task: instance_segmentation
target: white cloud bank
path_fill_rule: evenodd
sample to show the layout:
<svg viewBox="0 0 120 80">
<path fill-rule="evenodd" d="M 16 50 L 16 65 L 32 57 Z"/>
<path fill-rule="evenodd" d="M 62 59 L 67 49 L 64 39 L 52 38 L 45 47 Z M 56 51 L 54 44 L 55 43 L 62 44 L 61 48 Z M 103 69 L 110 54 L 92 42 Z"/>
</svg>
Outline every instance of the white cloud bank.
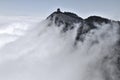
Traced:
<svg viewBox="0 0 120 80">
<path fill-rule="evenodd" d="M 0 80 L 117 80 L 114 75 L 115 73 L 114 66 L 111 62 L 110 60 L 106 61 L 104 61 L 104 57 L 106 56 L 110 56 L 114 53 L 112 53 L 114 45 L 118 39 L 117 28 L 118 30 L 118 25 L 113 23 L 114 26 L 108 25 L 110 24 L 105 24 L 101 26 L 98 25 L 98 30 L 93 30 L 89 33 L 87 34 L 84 42 L 82 44 L 81 42 L 75 47 L 73 46 L 75 37 L 76 35 L 76 29 L 69 31 L 66 33 L 61 33 L 60 30 L 62 28 L 59 28 L 53 25 L 51 27 L 47 27 L 47 21 L 44 21 L 40 23 L 38 21 L 34 23 L 29 22 L 23 22 L 23 20 L 19 21 L 21 22 L 14 22 L 9 24 L 9 21 L 6 25 L 6 23 L 0 27 L 5 26 L 6 27 L 2 30 L 1 28 L 1 34 L 3 37 L 3 39 L 0 35 L 1 41 L 2 41 L 6 40 L 4 35 L 7 34 L 7 39 L 14 39 L 13 35 L 17 35 L 25 32 L 27 33 L 23 35 L 16 40 L 5 44 L 4 46 L 0 48 Z M 28 30 L 29 26 L 33 26 L 31 27 L 33 28 Z M 93 44 L 95 40 L 99 43 L 97 43 Z M 23 32 L 19 32 L 19 30 L 21 31 Z"/>
</svg>

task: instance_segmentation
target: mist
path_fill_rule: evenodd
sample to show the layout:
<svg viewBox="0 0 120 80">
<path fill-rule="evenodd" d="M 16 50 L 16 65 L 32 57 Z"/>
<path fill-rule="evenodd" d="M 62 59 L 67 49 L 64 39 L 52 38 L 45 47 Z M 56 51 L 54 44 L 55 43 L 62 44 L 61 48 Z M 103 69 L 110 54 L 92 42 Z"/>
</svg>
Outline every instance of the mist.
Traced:
<svg viewBox="0 0 120 80">
<path fill-rule="evenodd" d="M 40 22 L 37 18 L 37 20 L 32 18 L 32 19 L 33 20 L 24 18 L 24 22 L 23 19 L 17 20 L 7 20 L 7 19 L 3 22 L 0 23 L 0 76 L 0 80 L 119 80 L 118 75 L 118 71 L 116 67 L 114 62 L 117 54 L 116 48 L 116 44 L 119 39 L 119 32 L 118 34 L 119 25 L 113 21 L 112 24 L 104 24 L 100 25 L 98 24 L 94 24 L 96 25 L 98 29 L 94 29 L 84 35 L 85 37 L 83 42 L 79 41 L 77 45 L 74 45 L 75 41 L 75 38 L 77 34 L 78 24 L 75 24 L 76 27 L 72 30 L 67 31 L 66 33 L 62 33 L 61 31 L 63 26 L 59 27 L 55 25 L 48 26 L 49 22 L 48 20 L 44 20 Z"/>
</svg>

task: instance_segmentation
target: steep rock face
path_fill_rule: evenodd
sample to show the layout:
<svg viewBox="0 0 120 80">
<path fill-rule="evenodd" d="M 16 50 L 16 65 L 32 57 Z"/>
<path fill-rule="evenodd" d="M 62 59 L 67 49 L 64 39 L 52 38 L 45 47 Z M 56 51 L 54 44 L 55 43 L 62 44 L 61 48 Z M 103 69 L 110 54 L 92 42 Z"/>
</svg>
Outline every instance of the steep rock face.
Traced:
<svg viewBox="0 0 120 80">
<path fill-rule="evenodd" d="M 62 31 L 65 32 L 69 30 L 71 30 L 75 28 L 77 26 L 73 25 L 77 23 L 79 24 L 79 28 L 77 30 L 77 35 L 75 39 L 77 41 L 83 41 L 84 39 L 83 35 L 84 35 L 90 31 L 90 30 L 95 29 L 98 27 L 94 24 L 102 25 L 103 23 L 106 24 L 111 23 L 111 20 L 97 16 L 91 16 L 85 19 L 84 19 L 80 17 L 74 13 L 68 12 L 61 12 L 59 8 L 58 10 L 54 12 L 49 16 L 48 15 L 47 20 L 49 20 L 50 21 L 49 26 L 52 24 L 54 24 L 59 27 L 62 25 L 63 27 Z M 119 20 L 118 23 L 120 24 Z"/>
<path fill-rule="evenodd" d="M 85 19 L 83 19 L 82 23 L 83 24 L 79 27 L 78 32 L 76 39 L 78 41 L 79 40 L 83 41 L 84 37 L 80 35 L 83 35 L 89 32 L 90 30 L 95 29 L 97 28 L 96 24 L 101 25 L 104 23 L 105 24 L 111 23 L 111 20 L 97 16 L 91 16 Z"/>
<path fill-rule="evenodd" d="M 64 25 L 63 30 L 65 32 L 68 30 L 72 29 L 76 26 L 74 26 L 75 23 L 79 23 L 83 21 L 83 19 L 75 14 L 70 12 L 66 12 L 56 11 L 58 12 L 54 12 L 48 17 L 46 18 L 49 19 L 51 21 L 50 25 L 52 23 L 58 26 L 59 27 L 62 25 Z"/>
</svg>

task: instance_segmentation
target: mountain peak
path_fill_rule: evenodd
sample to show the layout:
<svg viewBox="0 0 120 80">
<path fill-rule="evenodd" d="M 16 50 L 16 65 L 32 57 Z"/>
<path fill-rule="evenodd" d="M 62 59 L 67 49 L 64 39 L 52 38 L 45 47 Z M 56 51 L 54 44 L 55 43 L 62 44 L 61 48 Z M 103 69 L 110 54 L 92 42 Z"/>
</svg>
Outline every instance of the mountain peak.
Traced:
<svg viewBox="0 0 120 80">
<path fill-rule="evenodd" d="M 89 24 L 91 23 L 92 24 L 95 22 L 99 24 L 104 23 L 108 23 L 112 20 L 109 20 L 109 19 L 98 16 L 89 16 L 88 18 L 84 19 L 81 17 L 80 17 L 76 14 L 72 12 L 63 12 L 59 9 L 61 8 L 58 8 L 57 11 L 54 12 L 49 16 L 46 18 L 50 20 L 56 25 L 59 26 L 67 24 L 69 25 L 73 25 L 74 23 L 78 23 L 85 22 Z"/>
<path fill-rule="evenodd" d="M 65 32 L 69 30 L 71 30 L 75 28 L 76 26 L 73 24 L 79 23 L 77 31 L 76 41 L 80 41 L 79 40 L 83 41 L 84 38 L 81 36 L 89 32 L 90 30 L 98 28 L 97 27 L 97 25 L 95 24 L 102 25 L 102 23 L 108 24 L 112 24 L 112 22 L 115 22 L 119 24 L 120 26 L 120 22 L 118 21 L 116 21 L 105 18 L 98 16 L 89 16 L 88 18 L 84 19 L 80 17 L 76 14 L 71 12 L 63 12 L 59 9 L 61 8 L 58 8 L 57 11 L 53 12 L 50 16 L 46 17 L 48 18 L 46 19 L 50 21 L 50 24 L 53 24 L 59 27 L 62 25 L 63 27 L 62 31 Z"/>
<path fill-rule="evenodd" d="M 59 27 L 59 26 L 64 25 L 65 26 L 63 30 L 64 31 L 68 30 L 69 29 L 67 28 L 72 29 L 75 22 L 76 23 L 79 23 L 84 20 L 76 14 L 71 12 L 63 12 L 59 9 L 61 8 L 58 8 L 57 11 L 54 12 L 49 16 L 46 18 L 51 21 L 51 22 Z M 68 26 L 69 26 L 70 27 L 68 27 Z"/>
<path fill-rule="evenodd" d="M 63 12 L 60 10 L 60 8 L 57 9 L 57 11 L 53 12 L 51 15 L 47 17 L 47 19 L 52 19 L 56 17 L 59 18 L 65 21 L 65 20 L 71 21 L 71 20 L 74 20 L 76 22 L 80 21 L 80 20 L 84 20 L 76 14 L 71 12 Z M 68 18 L 68 19 L 67 18 Z M 64 20 L 65 19 L 65 20 Z"/>
</svg>

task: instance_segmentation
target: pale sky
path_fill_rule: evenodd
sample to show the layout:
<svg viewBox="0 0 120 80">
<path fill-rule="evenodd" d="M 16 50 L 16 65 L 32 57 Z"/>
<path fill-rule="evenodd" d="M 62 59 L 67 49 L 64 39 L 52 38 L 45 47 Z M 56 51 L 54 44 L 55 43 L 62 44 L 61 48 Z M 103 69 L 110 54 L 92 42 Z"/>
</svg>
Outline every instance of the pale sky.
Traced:
<svg viewBox="0 0 120 80">
<path fill-rule="evenodd" d="M 90 15 L 99 15 L 104 17 L 111 18 L 116 20 L 120 20 L 120 0 L 0 0 L 0 16 L 39 16 L 43 18 L 45 18 L 59 7 L 63 11 L 69 11 L 77 13 L 78 15 L 84 18 L 89 16 Z"/>
</svg>

